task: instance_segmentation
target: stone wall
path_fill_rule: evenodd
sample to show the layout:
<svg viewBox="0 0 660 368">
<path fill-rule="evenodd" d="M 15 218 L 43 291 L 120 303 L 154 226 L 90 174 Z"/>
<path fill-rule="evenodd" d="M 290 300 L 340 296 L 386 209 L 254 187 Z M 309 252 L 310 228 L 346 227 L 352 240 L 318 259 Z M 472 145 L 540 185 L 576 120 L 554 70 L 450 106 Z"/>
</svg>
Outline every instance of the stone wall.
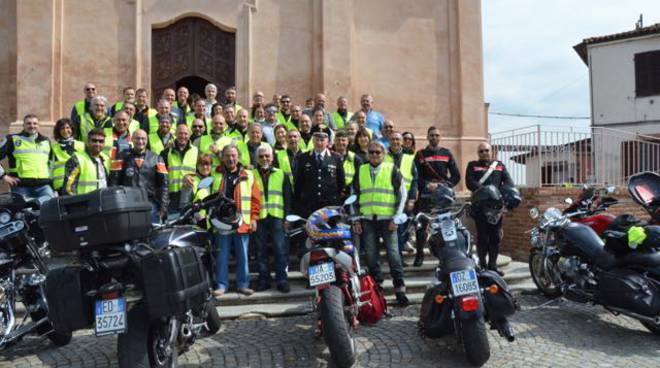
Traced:
<svg viewBox="0 0 660 368">
<path fill-rule="evenodd" d="M 520 206 L 506 215 L 504 221 L 504 236 L 501 253 L 512 256 L 516 260 L 527 261 L 530 245 L 530 238 L 526 231 L 532 228 L 538 222 L 529 218 L 529 210 L 533 207 L 537 207 L 541 214 L 549 207 L 555 207 L 563 209 L 568 205 L 564 203 L 564 199 L 568 197 L 575 199 L 580 193 L 582 189 L 554 188 L 522 188 L 523 202 Z M 620 201 L 617 205 L 610 207 L 609 213 L 616 215 L 629 213 L 644 219 L 648 219 L 648 215 L 641 206 L 637 205 L 629 196 L 625 187 L 619 187 L 613 197 Z"/>
</svg>

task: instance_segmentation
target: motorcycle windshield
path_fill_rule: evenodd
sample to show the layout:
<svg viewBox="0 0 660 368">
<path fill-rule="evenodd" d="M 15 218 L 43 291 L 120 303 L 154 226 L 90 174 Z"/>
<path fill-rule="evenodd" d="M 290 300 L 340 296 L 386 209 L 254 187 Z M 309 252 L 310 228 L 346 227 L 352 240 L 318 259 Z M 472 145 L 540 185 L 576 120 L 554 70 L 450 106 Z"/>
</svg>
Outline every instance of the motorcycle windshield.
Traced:
<svg viewBox="0 0 660 368">
<path fill-rule="evenodd" d="M 645 172 L 631 176 L 628 183 L 628 190 L 633 199 L 639 204 L 645 207 L 647 207 L 654 203 L 660 201 L 660 175 L 650 172 Z"/>
</svg>

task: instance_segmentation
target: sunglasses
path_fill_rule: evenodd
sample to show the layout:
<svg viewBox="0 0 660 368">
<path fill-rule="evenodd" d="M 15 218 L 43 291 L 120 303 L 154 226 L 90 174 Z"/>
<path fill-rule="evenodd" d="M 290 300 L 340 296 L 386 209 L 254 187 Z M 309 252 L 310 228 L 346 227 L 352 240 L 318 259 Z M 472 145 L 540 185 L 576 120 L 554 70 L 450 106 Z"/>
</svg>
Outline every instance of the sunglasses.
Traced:
<svg viewBox="0 0 660 368">
<path fill-rule="evenodd" d="M 368 153 L 374 155 L 378 155 L 382 154 L 382 151 L 375 150 L 372 150 L 368 151 Z"/>
<path fill-rule="evenodd" d="M 93 88 L 87 88 L 84 90 L 89 91 L 94 91 L 97 89 Z"/>
<path fill-rule="evenodd" d="M 487 149 L 481 149 L 483 150 L 478 150 L 478 153 L 487 153 L 491 151 Z"/>
<path fill-rule="evenodd" d="M 90 139 L 90 142 L 93 143 L 105 143 L 105 139 Z"/>
<path fill-rule="evenodd" d="M 204 126 L 202 125 L 195 125 L 197 126 L 193 126 L 193 128 L 200 129 L 204 128 Z"/>
</svg>

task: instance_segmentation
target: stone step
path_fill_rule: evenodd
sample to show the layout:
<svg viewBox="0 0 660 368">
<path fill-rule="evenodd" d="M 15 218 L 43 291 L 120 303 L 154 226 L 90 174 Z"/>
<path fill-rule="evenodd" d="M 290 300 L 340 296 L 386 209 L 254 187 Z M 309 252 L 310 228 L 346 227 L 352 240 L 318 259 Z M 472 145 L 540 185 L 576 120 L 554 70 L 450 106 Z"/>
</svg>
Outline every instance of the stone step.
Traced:
<svg viewBox="0 0 660 368">
<path fill-rule="evenodd" d="M 278 291 L 274 288 L 247 296 L 231 291 L 216 299 L 219 305 L 225 306 L 260 304 L 300 302 L 307 300 L 312 297 L 315 293 L 314 289 L 309 289 L 305 288 L 306 283 L 291 282 L 291 291 L 285 294 Z M 517 283 L 526 281 L 529 277 L 529 273 L 525 271 L 526 264 L 519 262 L 512 262 L 507 266 L 501 268 L 505 273 L 504 279 L 508 284 L 513 285 Z M 433 273 L 423 276 L 417 275 L 405 278 L 407 293 L 423 293 L 426 289 L 427 285 L 433 280 Z M 392 280 L 386 279 L 383 284 L 386 295 L 394 295 Z"/>
</svg>

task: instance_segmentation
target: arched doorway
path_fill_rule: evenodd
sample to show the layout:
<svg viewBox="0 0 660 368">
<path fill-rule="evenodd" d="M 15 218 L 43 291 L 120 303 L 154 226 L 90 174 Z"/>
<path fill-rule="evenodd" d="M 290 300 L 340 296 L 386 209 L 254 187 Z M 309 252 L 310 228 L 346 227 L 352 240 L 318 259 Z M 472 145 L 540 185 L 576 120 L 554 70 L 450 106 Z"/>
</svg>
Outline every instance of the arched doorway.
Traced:
<svg viewBox="0 0 660 368">
<path fill-rule="evenodd" d="M 172 24 L 160 29 L 152 29 L 152 99 L 156 100 L 161 96 L 163 89 L 170 87 L 175 88 L 182 86 L 187 86 L 191 94 L 196 93 L 204 97 L 204 86 L 209 82 L 216 84 L 220 96 L 227 87 L 235 85 L 235 34 L 221 29 L 204 19 L 193 17 L 188 17 L 179 20 Z"/>
</svg>

